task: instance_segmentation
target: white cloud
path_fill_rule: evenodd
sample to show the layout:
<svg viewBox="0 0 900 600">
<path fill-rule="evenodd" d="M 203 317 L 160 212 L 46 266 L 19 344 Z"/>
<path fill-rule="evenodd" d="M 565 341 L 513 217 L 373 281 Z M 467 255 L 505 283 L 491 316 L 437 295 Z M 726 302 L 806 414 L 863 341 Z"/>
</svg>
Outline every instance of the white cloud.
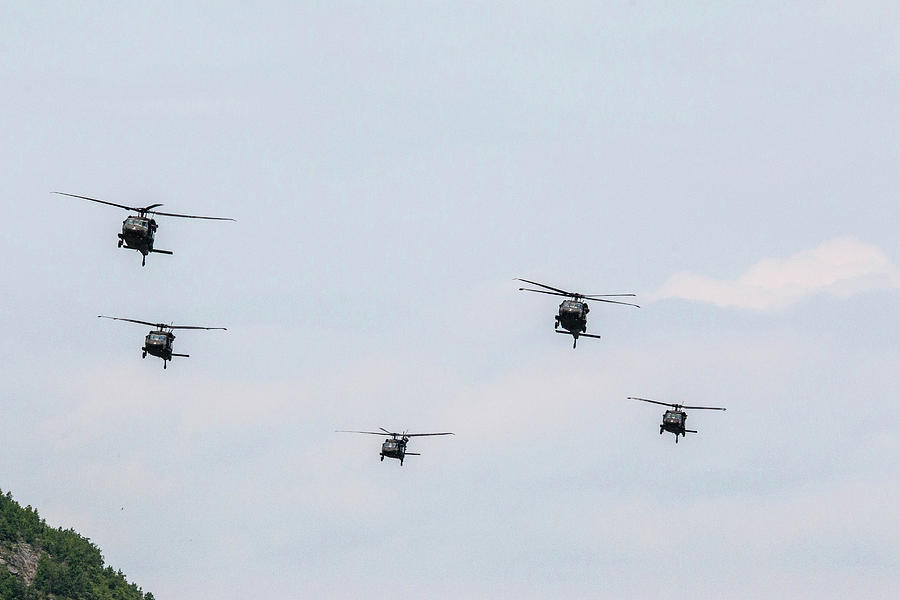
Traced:
<svg viewBox="0 0 900 600">
<path fill-rule="evenodd" d="M 708 302 L 725 307 L 734 307 L 758 310 L 775 310 L 784 308 L 815 294 L 825 293 L 842 298 L 873 290 L 900 288 L 900 269 L 877 247 L 859 241 L 852 237 L 843 237 L 824 242 L 815 248 L 799 252 L 785 259 L 765 259 L 756 264 L 735 280 L 719 280 L 687 272 L 675 274 L 653 295 L 653 299 L 678 298 Z"/>
</svg>

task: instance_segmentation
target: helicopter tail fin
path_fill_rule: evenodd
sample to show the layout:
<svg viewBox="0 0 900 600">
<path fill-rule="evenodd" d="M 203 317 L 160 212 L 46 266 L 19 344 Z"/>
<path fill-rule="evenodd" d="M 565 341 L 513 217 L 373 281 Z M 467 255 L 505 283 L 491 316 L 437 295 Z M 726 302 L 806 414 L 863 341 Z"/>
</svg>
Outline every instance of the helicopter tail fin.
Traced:
<svg viewBox="0 0 900 600">
<path fill-rule="evenodd" d="M 152 249 L 151 252 L 155 253 L 159 253 L 163 254 L 172 255 L 173 253 L 172 251 L 155 249 Z"/>
</svg>

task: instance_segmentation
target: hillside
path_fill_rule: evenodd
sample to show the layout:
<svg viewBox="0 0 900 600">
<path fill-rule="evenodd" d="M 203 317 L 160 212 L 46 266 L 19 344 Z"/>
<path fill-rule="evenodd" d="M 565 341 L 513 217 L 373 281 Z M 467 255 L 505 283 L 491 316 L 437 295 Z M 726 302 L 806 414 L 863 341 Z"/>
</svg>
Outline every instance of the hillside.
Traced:
<svg viewBox="0 0 900 600">
<path fill-rule="evenodd" d="M 138 586 L 128 583 L 122 573 L 104 565 L 101 552 L 91 541 L 72 530 L 55 529 L 48 526 L 31 506 L 21 507 L 8 492 L 4 495 L 0 489 L 0 600 L 155 600 L 150 592 L 144 594 Z"/>
</svg>

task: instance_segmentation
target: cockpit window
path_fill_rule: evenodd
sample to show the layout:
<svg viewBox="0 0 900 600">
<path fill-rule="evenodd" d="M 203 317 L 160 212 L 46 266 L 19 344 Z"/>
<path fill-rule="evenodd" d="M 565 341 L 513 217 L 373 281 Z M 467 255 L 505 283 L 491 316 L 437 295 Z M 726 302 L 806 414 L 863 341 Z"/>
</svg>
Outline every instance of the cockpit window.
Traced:
<svg viewBox="0 0 900 600">
<path fill-rule="evenodd" d="M 143 229 L 147 229 L 147 225 L 144 220 L 137 218 L 128 218 L 125 222 L 126 225 Z"/>
<path fill-rule="evenodd" d="M 154 342 L 159 343 L 165 343 L 167 338 L 168 337 L 164 334 L 150 334 L 149 339 Z"/>
</svg>

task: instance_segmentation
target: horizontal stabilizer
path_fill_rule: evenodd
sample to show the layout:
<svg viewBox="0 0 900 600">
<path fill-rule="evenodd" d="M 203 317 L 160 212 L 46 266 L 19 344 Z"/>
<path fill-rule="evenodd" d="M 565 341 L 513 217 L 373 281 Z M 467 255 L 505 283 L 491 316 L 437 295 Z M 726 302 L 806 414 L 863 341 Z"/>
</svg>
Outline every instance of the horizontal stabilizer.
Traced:
<svg viewBox="0 0 900 600">
<path fill-rule="evenodd" d="M 406 451 L 405 456 L 415 455 L 418 456 L 422 454 L 418 453 L 407 452 Z"/>
<path fill-rule="evenodd" d="M 172 356 L 175 357 L 188 357 L 191 355 L 187 354 L 182 354 L 172 353 Z"/>
<path fill-rule="evenodd" d="M 172 251 L 164 250 L 154 249 L 150 251 L 154 253 L 159 253 L 163 254 L 172 255 L 173 253 Z"/>
<path fill-rule="evenodd" d="M 584 337 L 600 339 L 601 337 L 600 335 L 596 335 L 583 333 L 579 333 L 576 337 Z M 556 329 L 555 332 L 568 335 L 576 335 L 573 333 L 568 331 Z"/>
<path fill-rule="evenodd" d="M 685 433 L 698 433 L 698 431 L 694 430 L 685 430 Z"/>
</svg>

